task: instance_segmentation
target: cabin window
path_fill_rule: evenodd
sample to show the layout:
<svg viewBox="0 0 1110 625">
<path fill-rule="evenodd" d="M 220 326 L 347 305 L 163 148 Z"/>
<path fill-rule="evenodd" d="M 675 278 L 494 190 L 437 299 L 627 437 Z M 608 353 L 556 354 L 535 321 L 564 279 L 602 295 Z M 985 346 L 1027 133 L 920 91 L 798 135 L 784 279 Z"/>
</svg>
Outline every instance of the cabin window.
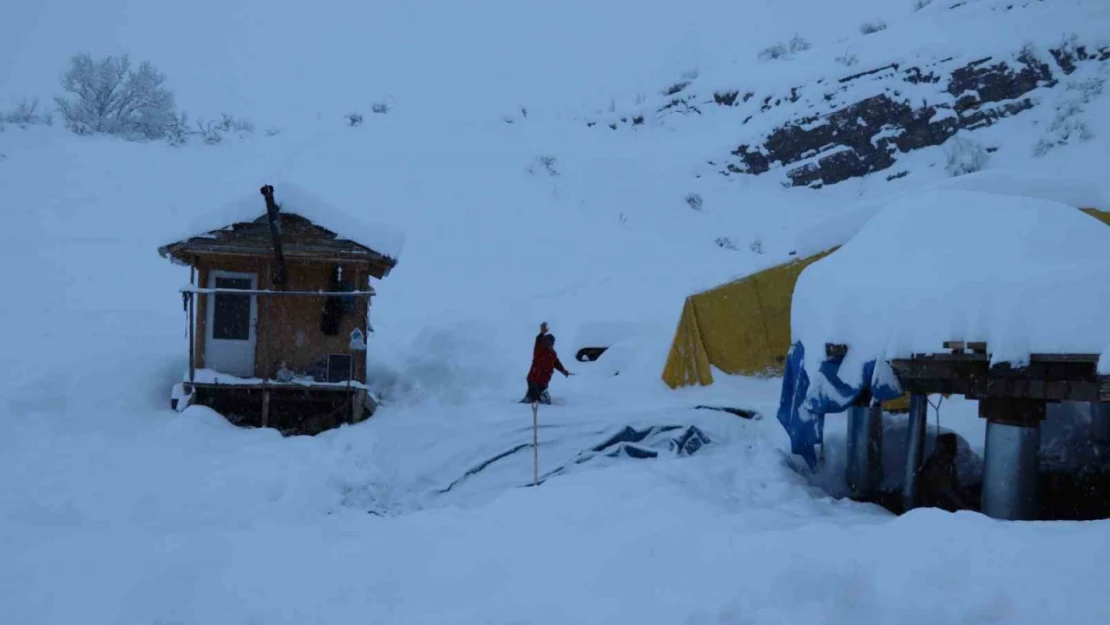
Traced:
<svg viewBox="0 0 1110 625">
<path fill-rule="evenodd" d="M 250 296 L 222 293 L 214 294 L 213 328 L 212 332 L 215 339 L 234 340 L 250 340 Z M 247 278 L 236 278 L 216 277 L 215 282 L 216 289 L 251 289 L 251 280 Z"/>
</svg>

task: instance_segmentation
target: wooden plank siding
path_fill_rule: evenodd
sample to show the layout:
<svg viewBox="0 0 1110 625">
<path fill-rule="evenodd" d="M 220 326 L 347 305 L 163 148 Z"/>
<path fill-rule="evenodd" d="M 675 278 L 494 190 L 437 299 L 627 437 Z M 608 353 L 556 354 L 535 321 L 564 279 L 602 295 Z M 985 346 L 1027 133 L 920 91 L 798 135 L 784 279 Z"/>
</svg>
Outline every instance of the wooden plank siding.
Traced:
<svg viewBox="0 0 1110 625">
<path fill-rule="evenodd" d="M 338 334 L 327 337 L 320 327 L 326 297 L 284 295 L 257 295 L 258 326 L 255 353 L 255 377 L 273 379 L 281 363 L 297 373 L 303 373 L 312 365 L 331 354 L 352 354 L 354 363 L 353 380 L 366 382 L 365 352 L 351 352 L 348 348 L 351 333 L 356 327 L 366 333 L 369 305 L 369 297 L 355 297 L 355 312 L 341 314 Z M 197 255 L 198 286 L 206 289 L 212 269 L 257 274 L 259 289 L 270 288 L 272 261 L 266 256 L 259 256 Z M 336 263 L 287 258 L 287 290 L 331 290 L 331 275 Z M 211 295 L 197 295 L 195 352 L 198 367 L 205 367 L 206 317 Z M 342 262 L 343 279 L 359 290 L 369 287 L 365 260 L 361 262 Z"/>
</svg>

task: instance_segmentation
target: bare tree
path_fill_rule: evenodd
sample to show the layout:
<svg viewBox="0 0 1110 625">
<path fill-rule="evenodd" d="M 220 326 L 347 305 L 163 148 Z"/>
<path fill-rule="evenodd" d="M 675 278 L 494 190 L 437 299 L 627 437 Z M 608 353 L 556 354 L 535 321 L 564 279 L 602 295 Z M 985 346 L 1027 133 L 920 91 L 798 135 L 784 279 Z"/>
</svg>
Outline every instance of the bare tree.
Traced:
<svg viewBox="0 0 1110 625">
<path fill-rule="evenodd" d="M 52 118 L 50 114 L 40 111 L 38 97 L 31 100 L 24 98 L 17 107 L 6 114 L 0 114 L 0 121 L 5 121 L 25 127 L 28 125 L 43 124 L 52 124 Z"/>
<path fill-rule="evenodd" d="M 163 138 L 180 121 L 176 113 L 173 93 L 164 87 L 166 76 L 145 61 L 133 69 L 129 56 L 115 57 L 109 56 L 96 61 L 88 53 L 80 53 L 71 58 L 69 69 L 61 76 L 61 85 L 67 95 L 55 97 L 58 109 L 68 128 L 80 134 L 103 133 L 115 135 L 134 140 Z"/>
</svg>

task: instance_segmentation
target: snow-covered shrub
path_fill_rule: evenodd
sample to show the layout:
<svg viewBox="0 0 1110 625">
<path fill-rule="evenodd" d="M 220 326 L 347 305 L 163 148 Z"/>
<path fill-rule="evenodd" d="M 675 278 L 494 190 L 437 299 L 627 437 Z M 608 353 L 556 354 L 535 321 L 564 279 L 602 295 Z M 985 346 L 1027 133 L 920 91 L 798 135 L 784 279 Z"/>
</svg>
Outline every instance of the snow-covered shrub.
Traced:
<svg viewBox="0 0 1110 625">
<path fill-rule="evenodd" d="M 1081 46 L 1078 34 L 1073 32 L 1064 35 L 1057 47 L 1060 52 L 1065 55 L 1073 58 L 1077 56 L 1077 49 Z"/>
<path fill-rule="evenodd" d="M 808 50 L 812 47 L 810 43 L 799 35 L 795 35 L 788 43 L 789 53 L 796 53 Z"/>
<path fill-rule="evenodd" d="M 879 32 L 887 29 L 887 24 L 882 20 L 877 20 L 879 21 L 863 23 L 860 27 L 860 31 L 862 35 L 867 35 Z"/>
<path fill-rule="evenodd" d="M 166 77 L 146 60 L 134 69 L 128 55 L 95 60 L 86 52 L 71 57 L 70 66 L 61 78 L 61 85 L 66 94 L 55 98 L 59 112 L 69 129 L 79 134 L 105 133 L 133 140 L 163 139 L 177 118 L 173 93 L 164 87 Z"/>
<path fill-rule="evenodd" d="M 1104 65 L 1098 75 L 1085 79 L 1072 82 L 1067 85 L 1067 90 L 1076 94 L 1079 101 L 1083 104 L 1088 104 L 1103 94 L 1107 80 L 1108 67 Z"/>
<path fill-rule="evenodd" d="M 724 249 L 733 250 L 738 250 L 735 240 L 729 237 L 718 237 L 715 241 L 716 245 Z"/>
<path fill-rule="evenodd" d="M 847 67 L 855 66 L 858 62 L 858 56 L 854 54 L 851 54 L 846 51 L 843 55 L 835 57 L 835 61 Z"/>
<path fill-rule="evenodd" d="M 219 143 L 223 140 L 223 135 L 220 131 L 215 122 L 210 121 L 208 122 L 198 119 L 196 122 L 196 130 L 192 134 L 199 136 L 202 141 L 209 145 L 214 145 Z"/>
<path fill-rule="evenodd" d="M 697 211 L 701 211 L 703 204 L 703 200 L 700 194 L 694 193 L 690 193 L 685 196 L 685 201 L 690 208 Z"/>
<path fill-rule="evenodd" d="M 52 125 L 53 121 L 53 117 L 50 113 L 39 108 L 39 99 L 35 98 L 31 100 L 24 98 L 16 107 L 7 113 L 0 115 L 0 122 L 5 122 L 25 127 L 29 125 Z"/>
<path fill-rule="evenodd" d="M 356 127 L 362 124 L 363 120 L 363 114 L 356 112 L 351 112 L 344 116 L 347 121 L 349 126 Z"/>
<path fill-rule="evenodd" d="M 1074 141 L 1089 141 L 1095 136 L 1085 120 L 1079 117 L 1085 112 L 1081 105 L 1081 100 L 1069 100 L 1060 104 L 1052 121 L 1048 127 L 1049 136 L 1041 139 L 1034 145 L 1033 152 L 1034 156 L 1039 157 L 1043 156 L 1056 147 L 1064 146 Z"/>
<path fill-rule="evenodd" d="M 661 92 L 665 96 L 670 96 L 675 95 L 686 89 L 690 85 L 690 81 L 682 80 L 684 81 L 675 82 Z"/>
<path fill-rule="evenodd" d="M 167 126 L 165 138 L 168 143 L 173 146 L 180 146 L 186 144 L 189 136 L 193 134 L 188 125 L 187 116 L 184 112 L 179 115 L 175 116 L 174 120 Z"/>
<path fill-rule="evenodd" d="M 392 108 L 389 104 L 382 102 L 374 102 L 371 107 L 372 113 L 377 114 L 387 114 Z"/>
<path fill-rule="evenodd" d="M 235 133 L 242 138 L 253 133 L 254 129 L 253 122 L 224 113 L 219 120 L 211 121 L 197 120 L 196 125 L 197 129 L 195 133 L 207 144 L 213 145 L 221 142 L 226 134 Z"/>
<path fill-rule="evenodd" d="M 765 252 L 763 242 L 761 238 L 757 236 L 749 244 L 749 250 L 757 254 L 762 254 Z"/>
<path fill-rule="evenodd" d="M 787 56 L 788 52 L 788 49 L 786 45 L 780 42 L 767 47 L 759 53 L 758 58 L 761 60 L 775 60 Z"/>
<path fill-rule="evenodd" d="M 558 172 L 555 167 L 557 162 L 556 156 L 548 155 L 538 155 L 533 159 L 533 163 L 528 168 L 528 172 L 534 175 L 541 171 L 546 173 L 551 176 L 558 176 Z"/>
<path fill-rule="evenodd" d="M 783 58 L 799 52 L 805 51 L 811 48 L 811 44 L 799 35 L 795 35 L 789 42 L 785 43 L 780 42 L 769 46 L 759 53 L 758 58 L 761 60 L 771 60 Z"/>
<path fill-rule="evenodd" d="M 956 136 L 947 143 L 945 150 L 947 159 L 946 170 L 953 177 L 974 173 L 983 170 L 989 162 L 989 154 L 984 146 L 973 140 L 964 137 Z"/>
<path fill-rule="evenodd" d="M 914 0 L 913 5 L 913 12 L 919 11 L 932 4 L 933 0 Z"/>
</svg>

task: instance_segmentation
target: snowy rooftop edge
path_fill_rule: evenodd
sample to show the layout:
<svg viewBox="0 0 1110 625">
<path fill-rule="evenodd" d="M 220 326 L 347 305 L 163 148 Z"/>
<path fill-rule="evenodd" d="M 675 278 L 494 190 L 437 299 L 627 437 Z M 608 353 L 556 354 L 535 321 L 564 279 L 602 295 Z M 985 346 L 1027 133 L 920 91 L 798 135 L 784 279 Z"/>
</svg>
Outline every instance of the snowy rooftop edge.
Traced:
<svg viewBox="0 0 1110 625">
<path fill-rule="evenodd" d="M 293 183 L 281 181 L 273 184 L 275 201 L 283 214 L 293 214 L 307 219 L 317 225 L 335 233 L 337 237 L 355 242 L 394 260 L 399 259 L 406 242 L 404 234 L 391 226 L 380 223 L 367 222 Z M 266 214 L 265 199 L 257 190 L 252 194 L 243 196 L 237 200 L 226 203 L 211 211 L 194 216 L 186 228 L 164 238 L 168 245 L 228 228 L 234 224 L 252 222 Z"/>
</svg>

